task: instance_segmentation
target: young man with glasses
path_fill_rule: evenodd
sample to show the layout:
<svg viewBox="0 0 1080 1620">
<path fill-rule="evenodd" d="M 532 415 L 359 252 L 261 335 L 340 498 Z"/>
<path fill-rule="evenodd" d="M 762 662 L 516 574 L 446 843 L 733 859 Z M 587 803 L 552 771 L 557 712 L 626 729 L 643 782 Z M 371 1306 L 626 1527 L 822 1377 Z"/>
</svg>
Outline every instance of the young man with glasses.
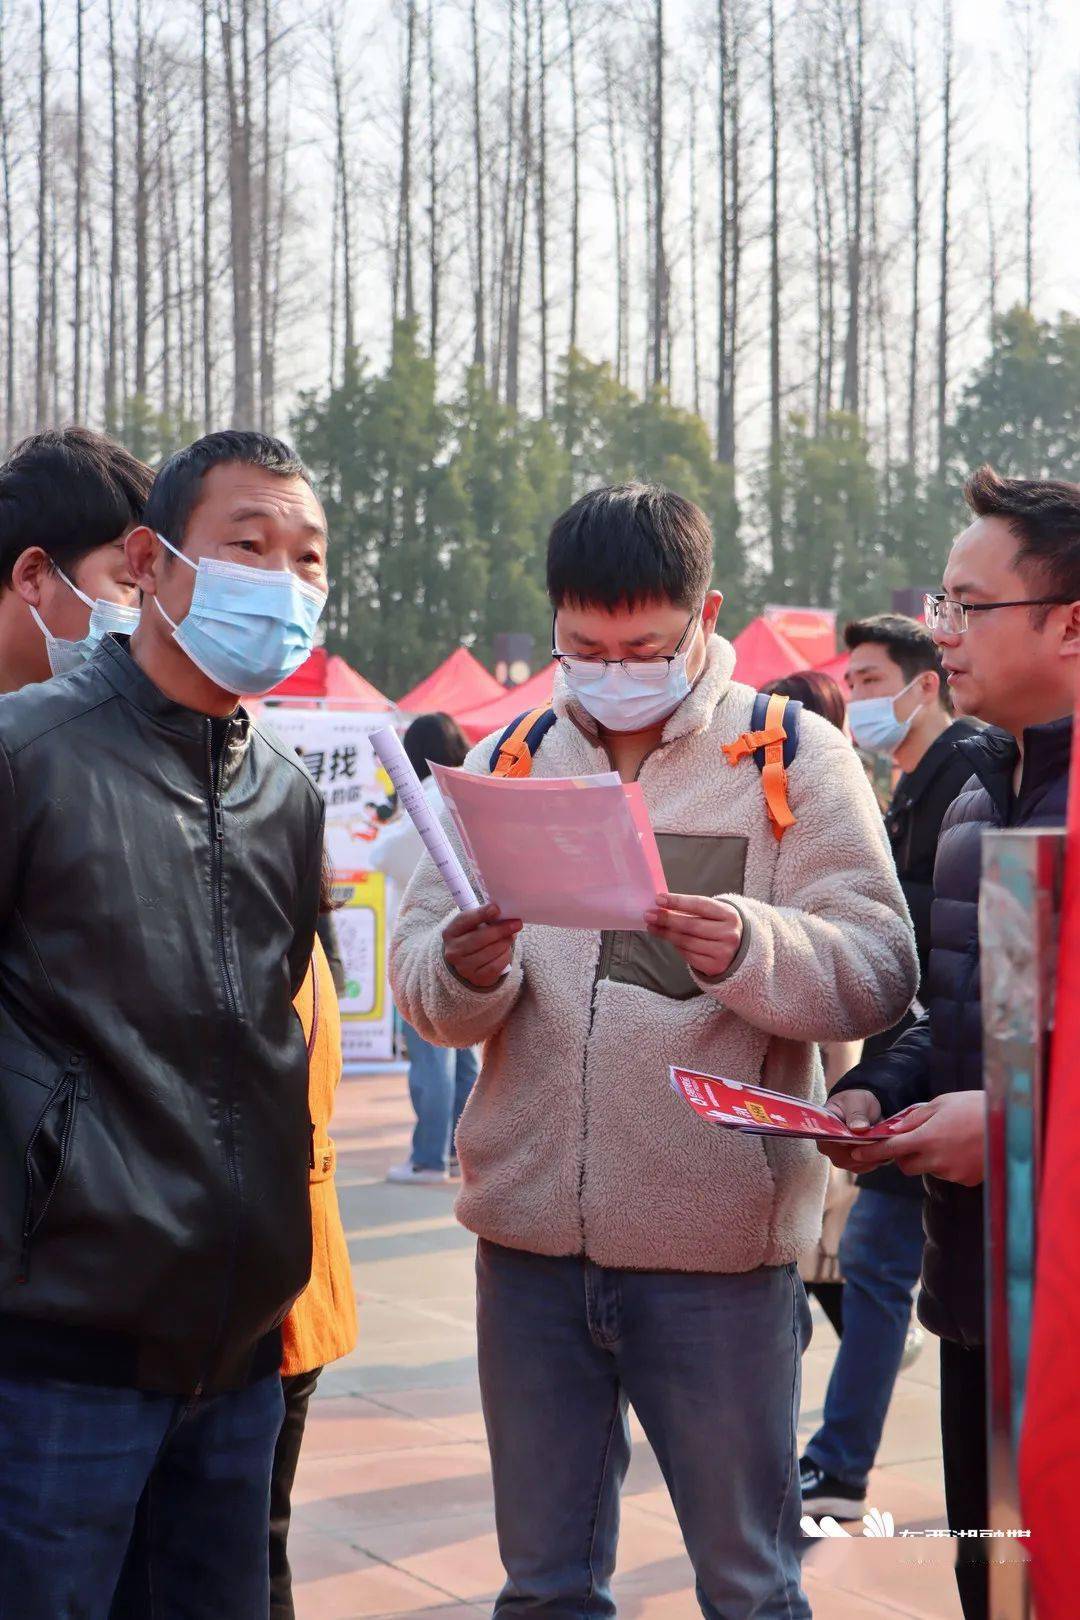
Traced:
<svg viewBox="0 0 1080 1620">
<path fill-rule="evenodd" d="M 863 1060 L 832 1092 L 832 1108 L 856 1130 L 917 1103 L 899 1132 L 886 1144 L 824 1149 L 834 1162 L 858 1171 L 894 1161 L 908 1175 L 925 1177 L 925 1238 L 919 1319 L 941 1338 L 941 1394 L 946 1496 L 950 1527 L 956 1532 L 987 1529 L 985 1310 L 982 1188 L 985 1152 L 978 920 L 982 833 L 986 828 L 1064 825 L 1080 659 L 1080 484 L 1004 478 L 983 466 L 964 491 L 975 520 L 955 540 L 944 574 L 944 593 L 927 599 L 927 622 L 939 647 L 956 711 L 985 720 L 990 729 L 959 744 L 974 775 L 943 821 L 935 867 L 931 954 L 925 993 L 927 1013 L 886 1053 Z M 986 1541 L 968 1535 L 958 1542 L 957 1576 L 965 1620 L 983 1620 L 988 1613 Z"/>
<path fill-rule="evenodd" d="M 399 1008 L 426 1039 L 449 1047 L 484 1042 L 484 1065 L 457 1132 L 464 1181 L 457 1215 L 478 1236 L 478 1361 L 506 1582 L 494 1608 L 497 1616 L 611 1616 L 621 1484 L 629 1462 L 629 1406 L 634 1407 L 661 1464 L 696 1574 L 698 1604 L 710 1620 L 808 1620 L 798 1563 L 800 1502 L 797 1444 L 801 1354 L 810 1336 L 809 1312 L 795 1262 L 819 1233 L 825 1167 L 808 1143 L 741 1137 L 702 1124 L 669 1090 L 671 1062 L 813 1098 L 824 1094 L 816 1042 L 857 1038 L 893 1024 L 915 994 L 917 970 L 912 933 L 872 793 L 854 752 L 836 728 L 808 713 L 787 785 L 795 823 L 777 840 L 752 755 L 730 764 L 724 752 L 750 729 L 755 693 L 732 680 L 734 650 L 714 633 L 722 595 L 711 588 L 713 534 L 698 507 L 657 486 L 625 485 L 588 494 L 556 522 L 549 541 L 548 584 L 555 613 L 556 719 L 532 758 L 533 773 L 548 779 L 612 771 L 641 783 L 672 892 L 659 897 L 648 932 L 613 933 L 526 926 L 484 908 L 457 915 L 432 862 L 422 861 L 401 909 L 390 974 Z M 497 737 L 472 752 L 465 768 L 487 773 Z"/>
</svg>

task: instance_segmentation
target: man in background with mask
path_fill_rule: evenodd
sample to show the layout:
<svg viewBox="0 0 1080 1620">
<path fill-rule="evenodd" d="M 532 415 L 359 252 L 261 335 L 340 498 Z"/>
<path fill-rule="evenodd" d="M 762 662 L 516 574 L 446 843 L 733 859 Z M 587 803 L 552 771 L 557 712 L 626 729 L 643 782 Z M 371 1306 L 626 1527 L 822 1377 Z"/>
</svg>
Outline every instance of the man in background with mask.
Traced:
<svg viewBox="0 0 1080 1620">
<path fill-rule="evenodd" d="M 750 729 L 755 693 L 733 681 L 734 650 L 714 633 L 722 595 L 711 587 L 713 535 L 701 509 L 658 486 L 634 484 L 593 491 L 555 522 L 547 555 L 558 677 L 552 724 L 531 761 L 534 775 L 557 779 L 611 771 L 641 783 L 672 893 L 660 896 L 646 932 L 609 934 L 522 925 L 485 907 L 457 915 L 432 862 L 424 858 L 403 901 L 390 972 L 397 1005 L 427 1040 L 450 1047 L 484 1042 L 484 1064 L 456 1135 L 464 1181 L 456 1213 L 478 1236 L 478 1352 L 505 1585 L 494 1609 L 497 1616 L 608 1616 L 632 1404 L 662 1466 L 695 1570 L 701 1612 L 712 1620 L 805 1620 L 810 1611 L 799 1580 L 800 1506 L 796 1435 L 801 1359 L 811 1328 L 796 1259 L 819 1236 L 824 1181 L 812 1143 L 743 1137 L 706 1126 L 670 1092 L 672 1062 L 815 1099 L 824 1092 L 816 1042 L 856 1038 L 890 1026 L 909 1004 L 918 982 L 912 933 L 871 790 L 846 737 L 808 713 L 787 783 L 795 824 L 776 839 L 753 756 L 734 747 Z M 500 746 L 496 737 L 472 752 L 464 768 L 485 774 Z"/>
<path fill-rule="evenodd" d="M 292 1002 L 308 968 L 318 915 L 323 813 L 319 794 L 294 757 L 251 723 L 238 701 L 276 685 L 308 654 L 326 593 L 326 522 L 303 467 L 281 442 L 253 432 L 207 436 L 164 463 L 126 547 L 128 574 L 145 599 L 132 639 L 107 634 L 81 668 L 0 702 L 0 1612 L 37 1620 L 78 1613 L 92 1620 L 182 1611 L 194 1620 L 245 1620 L 268 1611 L 269 1479 L 282 1414 L 280 1322 L 310 1274 L 308 1055 Z"/>
<path fill-rule="evenodd" d="M 860 1192 L 845 1225 L 839 1256 L 843 1278 L 843 1333 L 826 1394 L 822 1424 L 808 1443 L 801 1464 L 803 1503 L 807 1513 L 860 1519 L 865 1507 L 868 1476 L 875 1461 L 911 1321 L 911 1303 L 922 1265 L 922 1184 L 890 1164 L 858 1178 Z M 920 1000 L 929 959 L 934 860 L 943 817 L 971 774 L 971 762 L 957 745 L 980 729 L 970 720 L 954 719 L 939 652 L 926 626 L 904 615 L 882 614 L 847 624 L 843 637 L 850 654 L 846 677 L 851 696 L 847 716 L 856 745 L 888 760 L 900 771 L 885 821 L 900 881 L 914 923 L 920 968 Z M 865 1042 L 864 1059 L 886 1050 L 915 1020 L 910 1012 L 891 1030 Z"/>
<path fill-rule="evenodd" d="M 124 551 L 125 536 L 141 519 L 154 474 L 114 440 L 81 427 L 46 430 L 23 441 L 0 468 L 0 693 L 9 693 L 80 666 L 107 632 L 130 634 L 139 618 L 138 595 Z"/>
<path fill-rule="evenodd" d="M 1074 713 L 1080 688 L 1080 485 L 1054 480 L 1005 478 L 986 465 L 970 477 L 964 491 L 973 520 L 954 540 L 943 574 L 943 591 L 926 600 L 926 614 L 958 712 L 986 721 L 986 729 L 958 745 L 973 773 L 944 818 L 937 850 L 925 1014 L 888 1050 L 866 1058 L 833 1088 L 829 1107 L 857 1131 L 907 1109 L 887 1142 L 821 1147 L 835 1163 L 858 1172 L 892 1161 L 923 1184 L 925 1240 L 918 1310 L 921 1322 L 940 1338 L 942 1445 L 947 1515 L 957 1539 L 957 1581 L 965 1620 L 985 1620 L 989 1614 L 988 1561 L 997 1545 L 979 1534 L 988 1527 L 986 1306 L 983 1190 L 986 1162 L 986 1121 L 978 923 L 983 832 L 992 828 L 1062 827 L 1066 819 Z"/>
</svg>

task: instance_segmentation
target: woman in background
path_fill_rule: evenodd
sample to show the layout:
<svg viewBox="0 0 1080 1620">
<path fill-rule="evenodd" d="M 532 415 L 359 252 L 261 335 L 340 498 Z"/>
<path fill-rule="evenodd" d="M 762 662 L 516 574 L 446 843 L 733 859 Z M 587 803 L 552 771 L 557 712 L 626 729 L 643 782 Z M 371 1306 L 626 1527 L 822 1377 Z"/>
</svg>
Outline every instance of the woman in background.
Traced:
<svg viewBox="0 0 1080 1620">
<path fill-rule="evenodd" d="M 454 1132 L 479 1070 L 474 1048 L 455 1051 L 433 1046 L 403 1019 L 409 1063 L 409 1092 L 416 1119 L 410 1158 L 388 1170 L 387 1181 L 409 1184 L 443 1183 L 459 1174 L 453 1147 Z M 438 713 L 417 717 L 404 734 L 403 745 L 435 813 L 442 814 L 443 803 L 429 765 L 462 766 L 468 751 L 468 742 L 458 725 L 449 715 Z M 411 819 L 404 816 L 381 835 L 373 847 L 371 864 L 394 883 L 399 900 L 425 851 Z"/>
</svg>

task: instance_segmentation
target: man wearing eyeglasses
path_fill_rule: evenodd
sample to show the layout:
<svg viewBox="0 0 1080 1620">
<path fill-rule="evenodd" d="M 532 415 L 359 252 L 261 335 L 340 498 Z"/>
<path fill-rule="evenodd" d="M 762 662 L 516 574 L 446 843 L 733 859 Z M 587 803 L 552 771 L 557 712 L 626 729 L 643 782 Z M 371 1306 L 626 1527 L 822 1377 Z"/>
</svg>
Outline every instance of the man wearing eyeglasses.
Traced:
<svg viewBox="0 0 1080 1620">
<path fill-rule="evenodd" d="M 548 578 L 559 672 L 552 724 L 531 764 L 538 778 L 581 777 L 611 770 L 642 785 L 671 893 L 660 897 L 648 931 L 605 933 L 520 924 L 487 908 L 456 914 L 431 860 L 422 861 L 401 906 L 390 970 L 398 1007 L 426 1039 L 447 1046 L 484 1042 L 484 1065 L 456 1135 L 464 1182 L 456 1213 L 477 1236 L 478 1370 L 492 1460 L 499 1547 L 508 1577 L 493 1611 L 499 1617 L 611 1617 L 621 1488 L 630 1457 L 629 1407 L 645 1428 L 671 1493 L 707 1620 L 808 1620 L 810 1609 L 800 1584 L 799 1379 L 811 1319 L 795 1262 L 819 1233 L 825 1164 L 807 1143 L 749 1138 L 706 1127 L 671 1095 L 667 1068 L 675 1062 L 812 1099 L 824 1094 L 816 1042 L 856 1038 L 890 1026 L 909 1004 L 918 982 L 913 935 L 872 793 L 854 752 L 837 729 L 808 712 L 787 782 L 795 823 L 776 839 L 754 761 L 735 746 L 751 726 L 755 692 L 733 680 L 734 649 L 714 632 L 722 595 L 711 587 L 713 536 L 703 511 L 666 489 L 635 484 L 591 492 L 555 522 L 548 548 Z M 465 769 L 488 772 L 496 736 L 470 754 Z"/>
<path fill-rule="evenodd" d="M 1065 824 L 1073 717 L 1080 665 L 1080 484 L 1004 478 L 983 466 L 964 490 L 975 520 L 955 539 L 943 577 L 944 593 L 926 599 L 926 621 L 938 645 L 956 711 L 986 721 L 990 729 L 957 745 L 969 760 L 973 776 L 944 819 L 935 864 L 931 954 L 926 986 L 927 1014 L 886 1053 L 864 1060 L 833 1090 L 831 1108 L 856 1130 L 915 1105 L 891 1141 L 852 1149 L 823 1148 L 837 1165 L 860 1171 L 889 1162 L 924 1179 L 925 1245 L 919 1311 L 921 1322 L 941 1338 L 941 1398 L 946 1500 L 953 1532 L 987 1529 L 985 1316 L 982 1189 L 985 1154 L 978 922 L 982 832 L 987 828 Z M 983 1620 L 988 1612 L 986 1542 L 975 1535 L 958 1541 L 957 1577 L 965 1620 Z"/>
</svg>

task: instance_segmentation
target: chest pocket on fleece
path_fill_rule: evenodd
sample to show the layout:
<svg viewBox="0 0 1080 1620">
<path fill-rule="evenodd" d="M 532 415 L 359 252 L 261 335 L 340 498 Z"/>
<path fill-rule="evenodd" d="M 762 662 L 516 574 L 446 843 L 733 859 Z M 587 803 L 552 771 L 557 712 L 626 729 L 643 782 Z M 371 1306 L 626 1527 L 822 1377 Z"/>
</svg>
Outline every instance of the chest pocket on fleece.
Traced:
<svg viewBox="0 0 1080 1620">
<path fill-rule="evenodd" d="M 706 896 L 743 893 L 748 838 L 737 835 L 686 835 L 657 832 L 656 837 L 669 892 Z M 671 999 L 684 1000 L 702 994 L 684 960 L 672 946 L 644 932 L 620 932 L 605 937 L 605 965 L 601 975 L 613 982 L 635 985 Z"/>
</svg>

